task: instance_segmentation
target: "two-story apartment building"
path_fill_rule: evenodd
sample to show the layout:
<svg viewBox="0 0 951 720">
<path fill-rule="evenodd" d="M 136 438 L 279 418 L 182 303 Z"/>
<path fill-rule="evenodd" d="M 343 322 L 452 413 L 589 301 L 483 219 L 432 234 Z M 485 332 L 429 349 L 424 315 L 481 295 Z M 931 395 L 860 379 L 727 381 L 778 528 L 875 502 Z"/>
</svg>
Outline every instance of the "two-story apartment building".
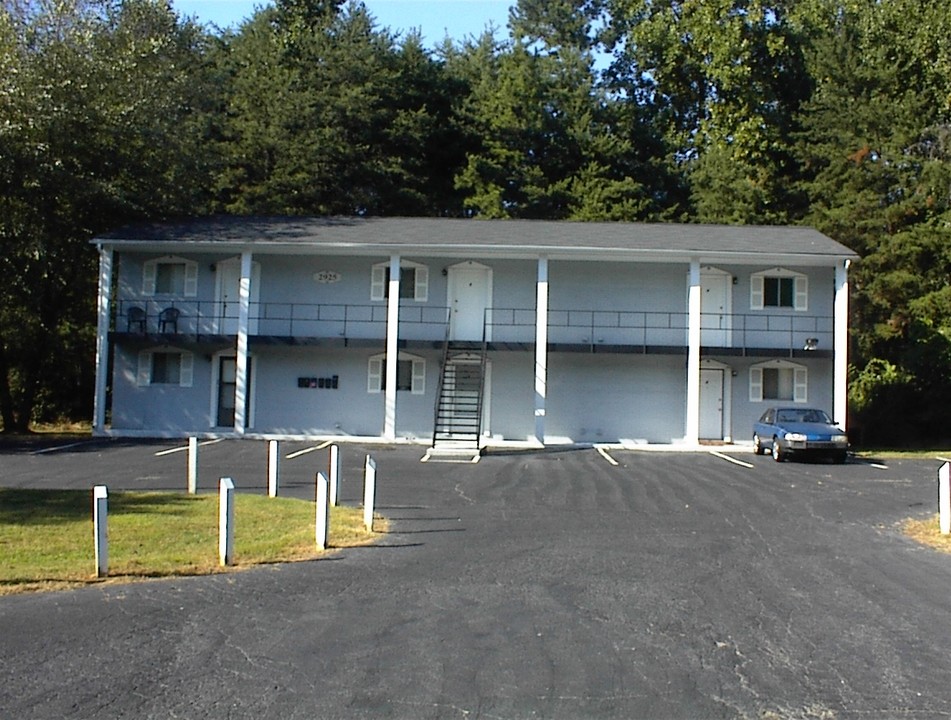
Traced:
<svg viewBox="0 0 951 720">
<path fill-rule="evenodd" d="M 221 218 L 123 229 L 97 239 L 101 263 L 95 432 L 122 435 L 248 434 L 279 437 L 339 435 L 477 441 L 697 443 L 704 440 L 748 439 L 752 423 L 769 403 L 801 403 L 826 408 L 842 423 L 846 416 L 848 269 L 854 253 L 811 228 L 413 218 Z"/>
</svg>

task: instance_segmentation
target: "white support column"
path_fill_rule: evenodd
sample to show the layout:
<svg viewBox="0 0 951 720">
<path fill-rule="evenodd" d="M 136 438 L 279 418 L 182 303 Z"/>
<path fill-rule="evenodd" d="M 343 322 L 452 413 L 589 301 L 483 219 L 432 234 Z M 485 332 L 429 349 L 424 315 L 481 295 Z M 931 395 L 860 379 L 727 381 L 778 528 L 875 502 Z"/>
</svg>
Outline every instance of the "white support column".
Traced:
<svg viewBox="0 0 951 720">
<path fill-rule="evenodd" d="M 845 260 L 836 265 L 835 278 L 834 323 L 834 352 L 833 409 L 834 419 L 843 429 L 847 429 L 847 400 L 849 293 L 848 271 L 851 261 Z"/>
<path fill-rule="evenodd" d="M 699 258 L 690 260 L 688 307 L 688 340 L 686 404 L 685 440 L 688 445 L 699 445 L 700 408 L 700 374 L 701 352 L 701 279 Z"/>
<path fill-rule="evenodd" d="M 95 556 L 97 577 L 106 577 L 108 572 L 108 494 L 106 486 L 98 485 L 93 488 L 93 499 L 94 507 L 93 511 L 94 519 Z"/>
<path fill-rule="evenodd" d="M 106 403 L 108 379 L 108 370 L 110 351 L 108 337 L 110 321 L 112 290 L 113 250 L 100 247 L 100 268 L 98 302 L 96 365 L 93 428 L 93 433 L 102 433 L 105 429 Z"/>
<path fill-rule="evenodd" d="M 390 257 L 388 292 L 386 340 L 386 356 L 385 371 L 386 383 L 384 403 L 384 438 L 394 440 L 396 436 L 397 388 L 398 339 L 399 319 L 400 271 L 400 256 L 395 254 Z"/>
<path fill-rule="evenodd" d="M 239 287 L 239 304 L 236 353 L 236 375 L 234 425 L 234 431 L 238 434 L 244 434 L 247 422 L 248 394 L 248 344 L 251 286 L 252 256 L 250 252 L 244 251 L 241 256 L 241 265 Z"/>
<path fill-rule="evenodd" d="M 540 257 L 538 261 L 536 291 L 536 318 L 534 374 L 535 382 L 535 403 L 534 407 L 535 423 L 535 439 L 543 445 L 545 441 L 545 428 L 547 389 L 548 319 L 549 290 L 548 267 L 548 257 Z"/>
</svg>

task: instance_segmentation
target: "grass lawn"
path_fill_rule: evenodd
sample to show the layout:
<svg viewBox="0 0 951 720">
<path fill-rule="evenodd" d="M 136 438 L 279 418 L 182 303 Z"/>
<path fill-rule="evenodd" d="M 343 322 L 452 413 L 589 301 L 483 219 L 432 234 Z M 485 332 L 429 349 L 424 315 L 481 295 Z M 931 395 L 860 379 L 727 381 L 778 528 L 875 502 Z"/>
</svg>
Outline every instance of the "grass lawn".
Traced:
<svg viewBox="0 0 951 720">
<path fill-rule="evenodd" d="M 91 491 L 0 489 L 0 595 L 27 591 L 60 589 L 98 582 L 95 573 Z M 109 581 L 205 574 L 234 570 L 219 567 L 217 553 L 218 519 L 218 493 L 202 495 L 156 492 L 111 492 L 108 498 Z M 235 494 L 235 567 L 242 568 L 260 564 L 313 559 L 320 556 L 314 540 L 314 503 L 300 500 Z M 365 531 L 361 508 L 331 507 L 329 546 L 343 547 L 371 543 L 373 536 Z"/>
<path fill-rule="evenodd" d="M 944 552 L 951 553 L 951 535 L 943 535 L 940 531 L 939 515 L 935 514 L 934 516 L 922 519 L 914 519 L 906 521 L 903 528 L 906 535 L 918 542 Z"/>
</svg>

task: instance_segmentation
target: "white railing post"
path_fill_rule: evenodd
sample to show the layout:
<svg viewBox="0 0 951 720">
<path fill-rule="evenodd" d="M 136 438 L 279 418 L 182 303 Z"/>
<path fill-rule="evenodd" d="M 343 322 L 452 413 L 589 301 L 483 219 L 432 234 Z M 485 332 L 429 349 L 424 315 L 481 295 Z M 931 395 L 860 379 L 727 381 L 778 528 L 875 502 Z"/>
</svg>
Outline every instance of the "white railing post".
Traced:
<svg viewBox="0 0 951 720">
<path fill-rule="evenodd" d="M 268 496 L 273 498 L 278 496 L 279 476 L 279 441 L 271 439 L 268 443 Z"/>
<path fill-rule="evenodd" d="M 364 506 L 364 523 L 367 531 L 372 532 L 373 528 L 376 476 L 376 462 L 367 454 L 365 469 Z"/>
<path fill-rule="evenodd" d="M 340 475 L 341 465 L 339 447 L 335 444 L 330 446 L 329 473 L 329 504 L 335 508 L 338 504 L 340 481 Z"/>
<path fill-rule="evenodd" d="M 108 534 L 107 523 L 108 507 L 108 494 L 106 486 L 96 485 L 93 492 L 94 504 L 93 512 L 94 518 L 95 555 L 97 577 L 104 577 L 108 575 Z"/>
<path fill-rule="evenodd" d="M 219 541 L 218 545 L 219 563 L 223 566 L 232 565 L 234 560 L 234 484 L 230 478 L 221 478 L 219 482 Z"/>
<path fill-rule="evenodd" d="M 189 494 L 197 494 L 198 465 L 198 446 L 197 437 L 189 437 L 188 446 L 187 473 L 187 485 Z"/>
<path fill-rule="evenodd" d="M 329 526 L 328 483 L 326 476 L 322 473 L 318 472 L 316 476 L 316 497 L 315 520 L 315 537 L 317 549 L 322 550 L 328 548 Z"/>
<path fill-rule="evenodd" d="M 940 532 L 945 535 L 951 534 L 951 463 L 945 462 L 939 470 L 939 518 Z"/>
</svg>

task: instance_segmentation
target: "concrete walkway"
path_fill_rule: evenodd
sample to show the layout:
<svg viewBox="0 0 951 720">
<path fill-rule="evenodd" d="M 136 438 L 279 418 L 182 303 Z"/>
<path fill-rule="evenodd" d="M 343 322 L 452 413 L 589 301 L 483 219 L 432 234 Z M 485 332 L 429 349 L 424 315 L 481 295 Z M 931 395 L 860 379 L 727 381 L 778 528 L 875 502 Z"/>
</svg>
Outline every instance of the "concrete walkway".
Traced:
<svg viewBox="0 0 951 720">
<path fill-rule="evenodd" d="M 635 453 L 591 450 L 486 456 L 477 464 L 420 463 L 420 448 L 344 447 L 344 502 L 356 504 L 360 496 L 359 471 L 367 450 L 378 460 L 380 511 L 391 519 L 392 531 L 375 547 L 342 551 L 322 561 L 271 567 L 215 577 L 160 581 L 0 599 L 0 718 L 655 718 L 937 718 L 951 715 L 951 557 L 917 546 L 899 533 L 902 519 L 934 512 L 936 462 L 831 465 L 784 463 L 743 453 L 744 467 L 708 453 Z M 162 447 L 121 444 L 27 456 L 11 451 L 0 457 L 0 485 L 45 484 L 42 478 L 114 477 L 114 488 L 179 486 L 183 455 L 154 456 Z M 260 488 L 259 480 L 242 476 L 265 462 L 261 448 L 249 444 L 221 443 L 204 449 L 202 472 L 234 475 L 239 487 Z M 286 491 L 306 498 L 313 469 L 325 461 L 315 452 L 285 462 Z"/>
</svg>

